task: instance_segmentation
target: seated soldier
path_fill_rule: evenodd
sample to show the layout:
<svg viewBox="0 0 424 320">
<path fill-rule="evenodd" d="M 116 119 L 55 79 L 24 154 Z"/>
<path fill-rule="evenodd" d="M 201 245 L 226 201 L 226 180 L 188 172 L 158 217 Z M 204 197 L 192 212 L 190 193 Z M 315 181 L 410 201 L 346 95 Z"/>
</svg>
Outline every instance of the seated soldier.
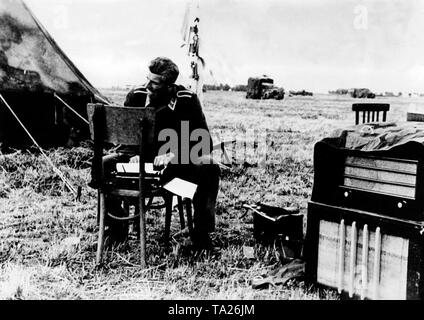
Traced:
<svg viewBox="0 0 424 320">
<path fill-rule="evenodd" d="M 161 178 L 162 182 L 166 183 L 176 177 L 195 183 L 198 187 L 193 199 L 194 215 L 194 228 L 193 243 L 196 248 L 202 249 L 211 247 L 209 232 L 213 231 L 215 226 L 215 207 L 219 184 L 220 169 L 210 156 L 212 149 L 212 141 L 206 121 L 197 95 L 175 82 L 179 74 L 178 66 L 168 58 L 159 57 L 151 61 L 147 78 L 147 83 L 130 91 L 127 96 L 124 105 L 132 107 L 152 107 L 156 109 L 155 130 L 155 144 L 152 157 L 147 156 L 146 161 L 152 161 L 155 166 L 164 167 Z M 135 150 L 129 150 L 122 147 L 117 149 L 117 153 L 103 158 L 105 171 L 112 171 L 117 162 L 129 161 L 138 162 Z M 109 221 L 110 237 L 115 237 L 115 240 L 122 241 L 127 237 L 127 228 L 125 224 L 114 221 Z M 125 215 L 118 201 L 111 199 L 106 199 L 107 205 L 116 216 Z"/>
</svg>

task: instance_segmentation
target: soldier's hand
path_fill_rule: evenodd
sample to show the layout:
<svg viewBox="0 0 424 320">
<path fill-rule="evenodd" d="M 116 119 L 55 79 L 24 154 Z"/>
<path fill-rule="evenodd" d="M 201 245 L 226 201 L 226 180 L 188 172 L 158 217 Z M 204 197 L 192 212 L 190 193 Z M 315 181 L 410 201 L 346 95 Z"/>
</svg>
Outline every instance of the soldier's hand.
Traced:
<svg viewBox="0 0 424 320">
<path fill-rule="evenodd" d="M 137 156 L 131 157 L 130 159 L 130 163 L 139 163 L 140 161 L 138 154 Z"/>
<path fill-rule="evenodd" d="M 153 162 L 154 167 L 162 168 L 165 167 L 174 159 L 175 155 L 172 153 L 168 153 L 163 155 L 157 156 L 154 160 L 154 164 Z"/>
</svg>

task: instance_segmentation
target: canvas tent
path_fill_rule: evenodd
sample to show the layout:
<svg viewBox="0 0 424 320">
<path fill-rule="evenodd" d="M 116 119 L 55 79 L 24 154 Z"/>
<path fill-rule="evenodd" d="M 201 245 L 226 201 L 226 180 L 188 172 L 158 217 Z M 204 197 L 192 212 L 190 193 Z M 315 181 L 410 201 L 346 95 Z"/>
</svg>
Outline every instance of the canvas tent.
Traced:
<svg viewBox="0 0 424 320">
<path fill-rule="evenodd" d="M 89 128 L 84 120 L 87 119 L 86 107 L 87 103 L 99 101 L 108 102 L 108 100 L 98 92 L 68 58 L 32 13 L 22 0 L 0 0 L 0 93 L 13 112 L 8 109 L 3 101 L 0 101 L 0 144 L 15 147 L 29 146 L 32 142 L 13 114 L 15 113 L 22 123 L 41 146 L 60 146 L 69 143 L 69 137 L 76 136 L 80 138 L 88 137 Z"/>
</svg>

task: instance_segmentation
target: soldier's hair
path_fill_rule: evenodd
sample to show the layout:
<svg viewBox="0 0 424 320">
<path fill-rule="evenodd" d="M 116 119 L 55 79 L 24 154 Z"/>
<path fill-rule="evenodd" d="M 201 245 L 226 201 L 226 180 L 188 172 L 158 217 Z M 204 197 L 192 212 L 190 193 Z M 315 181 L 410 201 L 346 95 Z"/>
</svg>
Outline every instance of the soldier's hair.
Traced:
<svg viewBox="0 0 424 320">
<path fill-rule="evenodd" d="M 179 73 L 179 70 L 177 66 L 173 61 L 168 58 L 164 57 L 157 57 L 151 61 L 149 65 L 149 69 L 152 73 L 160 75 L 165 77 L 167 82 L 170 84 L 174 83 L 178 77 Z"/>
</svg>

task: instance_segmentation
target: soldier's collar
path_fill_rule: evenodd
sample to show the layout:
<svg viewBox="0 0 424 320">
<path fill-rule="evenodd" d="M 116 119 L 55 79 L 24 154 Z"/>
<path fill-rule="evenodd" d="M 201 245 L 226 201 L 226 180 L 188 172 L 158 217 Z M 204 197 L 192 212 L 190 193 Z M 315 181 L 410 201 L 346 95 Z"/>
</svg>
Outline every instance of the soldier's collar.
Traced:
<svg viewBox="0 0 424 320">
<path fill-rule="evenodd" d="M 176 103 L 177 101 L 176 97 L 175 97 L 171 98 L 171 99 L 167 106 L 173 111 L 175 110 Z"/>
<path fill-rule="evenodd" d="M 177 101 L 176 97 L 172 98 L 171 99 L 168 103 L 169 104 L 165 104 L 160 107 L 156 110 L 156 114 L 157 113 L 167 108 L 168 108 L 172 111 L 176 110 L 175 109 L 175 108 Z"/>
</svg>

